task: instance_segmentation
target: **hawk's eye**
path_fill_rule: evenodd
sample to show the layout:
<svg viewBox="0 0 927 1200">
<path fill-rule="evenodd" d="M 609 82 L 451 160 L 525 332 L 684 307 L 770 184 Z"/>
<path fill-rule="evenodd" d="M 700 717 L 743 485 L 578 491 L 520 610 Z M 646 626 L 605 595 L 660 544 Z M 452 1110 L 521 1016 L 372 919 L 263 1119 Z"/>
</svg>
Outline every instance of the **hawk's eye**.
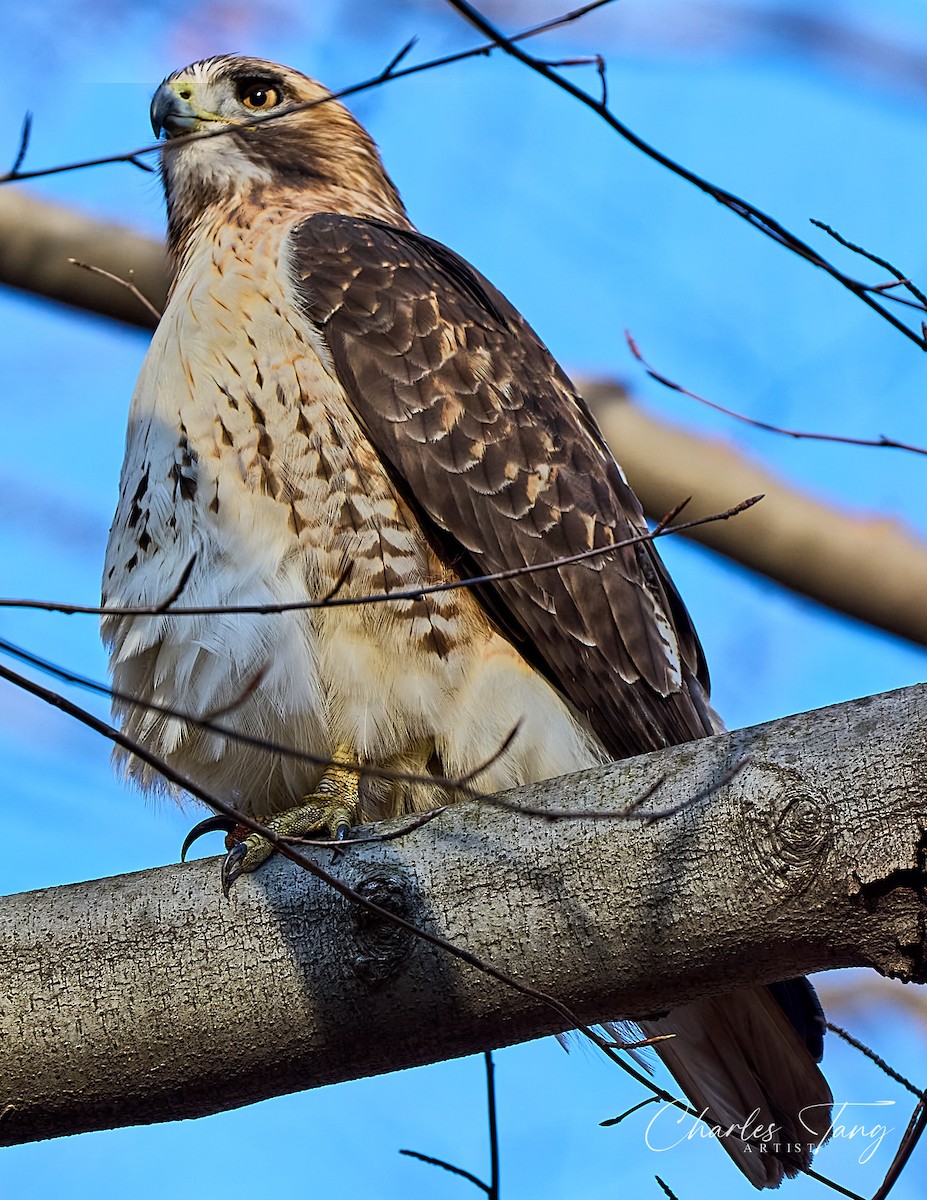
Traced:
<svg viewBox="0 0 927 1200">
<path fill-rule="evenodd" d="M 252 110 L 266 110 L 276 106 L 280 101 L 280 94 L 278 89 L 269 83 L 255 82 L 248 82 L 243 85 L 240 92 L 240 99 L 244 106 Z"/>
</svg>

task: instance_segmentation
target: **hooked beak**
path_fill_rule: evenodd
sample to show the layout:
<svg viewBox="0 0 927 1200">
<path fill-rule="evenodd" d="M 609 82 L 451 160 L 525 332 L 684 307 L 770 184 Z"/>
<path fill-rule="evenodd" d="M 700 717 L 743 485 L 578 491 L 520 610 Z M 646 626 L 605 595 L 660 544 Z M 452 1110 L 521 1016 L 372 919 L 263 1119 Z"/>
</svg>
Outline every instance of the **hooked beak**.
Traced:
<svg viewBox="0 0 927 1200">
<path fill-rule="evenodd" d="M 179 79 L 170 83 L 162 83 L 153 97 L 150 110 L 151 123 L 155 136 L 159 137 L 163 134 L 168 139 L 195 131 L 207 120 L 191 103 L 176 91 L 175 87 L 188 90 Z"/>
</svg>

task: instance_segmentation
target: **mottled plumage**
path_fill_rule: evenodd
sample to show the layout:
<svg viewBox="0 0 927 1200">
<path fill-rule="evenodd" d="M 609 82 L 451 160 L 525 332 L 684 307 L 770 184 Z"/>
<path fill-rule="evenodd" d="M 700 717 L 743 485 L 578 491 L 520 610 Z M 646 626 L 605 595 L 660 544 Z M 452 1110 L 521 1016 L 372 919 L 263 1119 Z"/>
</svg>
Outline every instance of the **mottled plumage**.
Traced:
<svg viewBox="0 0 927 1200">
<path fill-rule="evenodd" d="M 641 509 L 575 389 L 519 314 L 482 276 L 450 250 L 415 231 L 368 135 L 321 86 L 289 69 L 251 59 L 221 56 L 170 75 L 155 97 L 153 119 L 168 134 L 163 163 L 175 281 L 133 397 L 123 472 L 103 580 L 107 605 L 152 605 L 169 596 L 191 562 L 182 604 L 239 606 L 403 590 L 550 560 L 619 541 L 646 529 Z M 517 724 L 517 737 L 479 782 L 492 791 L 705 735 L 720 727 L 708 703 L 708 676 L 693 626 L 654 548 L 646 542 L 592 560 L 484 586 L 388 603 L 279 614 L 107 617 L 103 625 L 117 690 L 178 712 L 206 716 L 221 709 L 226 726 L 304 751 L 423 774 L 461 776 L 489 758 Z M 803 983 L 786 985 L 799 1036 L 765 988 L 688 1006 L 661 1022 L 680 1034 L 662 1053 L 696 1104 L 720 1115 L 756 1107 L 796 1134 L 796 1100 L 826 1105 L 830 1094 L 801 1039 L 818 1052 L 821 1020 Z M 127 733 L 212 791 L 262 818 L 292 808 L 319 784 L 320 768 L 203 731 L 195 722 L 119 701 L 114 706 Z M 359 815 L 368 820 L 446 800 L 438 785 L 361 781 Z M 811 1154 L 744 1154 L 728 1139 L 725 1145 L 755 1184 L 772 1186 Z M 122 758 L 129 775 L 150 787 L 159 781 L 138 759 Z"/>
</svg>

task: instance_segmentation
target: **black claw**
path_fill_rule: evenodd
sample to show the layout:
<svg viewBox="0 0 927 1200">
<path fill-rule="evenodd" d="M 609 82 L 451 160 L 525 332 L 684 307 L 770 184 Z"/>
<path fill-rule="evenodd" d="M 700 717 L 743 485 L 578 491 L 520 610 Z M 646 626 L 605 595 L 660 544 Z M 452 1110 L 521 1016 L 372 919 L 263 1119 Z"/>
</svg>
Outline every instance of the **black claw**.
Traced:
<svg viewBox="0 0 927 1200">
<path fill-rule="evenodd" d="M 242 864 L 247 855 L 249 847 L 245 842 L 240 842 L 230 850 L 223 861 L 221 872 L 221 879 L 222 889 L 225 899 L 229 897 L 230 888 L 243 872 Z"/>
<path fill-rule="evenodd" d="M 215 815 L 201 821 L 189 831 L 182 845 L 180 861 L 185 862 L 185 856 L 193 842 L 205 834 L 220 831 L 230 833 L 236 828 L 236 823 L 226 816 Z"/>
<path fill-rule="evenodd" d="M 337 841 L 343 841 L 347 836 L 350 831 L 350 826 L 346 823 L 341 822 L 337 827 L 335 836 Z"/>
</svg>

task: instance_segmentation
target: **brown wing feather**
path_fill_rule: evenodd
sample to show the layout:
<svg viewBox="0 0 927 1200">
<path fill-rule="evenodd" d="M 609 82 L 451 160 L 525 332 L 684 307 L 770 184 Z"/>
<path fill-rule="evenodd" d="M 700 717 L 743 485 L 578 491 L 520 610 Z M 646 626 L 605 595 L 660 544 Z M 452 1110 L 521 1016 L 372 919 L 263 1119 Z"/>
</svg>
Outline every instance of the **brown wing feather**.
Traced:
<svg viewBox="0 0 927 1200">
<path fill-rule="evenodd" d="M 548 561 L 623 540 L 646 529 L 642 510 L 608 450 L 586 406 L 536 335 L 503 296 L 457 255 L 422 235 L 373 221 L 324 212 L 304 220 L 292 235 L 293 267 L 306 316 L 321 329 L 354 412 L 405 493 L 459 568 L 478 575 Z M 652 544 L 639 544 L 600 558 L 491 585 L 480 598 L 522 652 L 584 713 L 610 753 L 619 758 L 711 733 L 704 660 L 692 624 Z"/>
</svg>

